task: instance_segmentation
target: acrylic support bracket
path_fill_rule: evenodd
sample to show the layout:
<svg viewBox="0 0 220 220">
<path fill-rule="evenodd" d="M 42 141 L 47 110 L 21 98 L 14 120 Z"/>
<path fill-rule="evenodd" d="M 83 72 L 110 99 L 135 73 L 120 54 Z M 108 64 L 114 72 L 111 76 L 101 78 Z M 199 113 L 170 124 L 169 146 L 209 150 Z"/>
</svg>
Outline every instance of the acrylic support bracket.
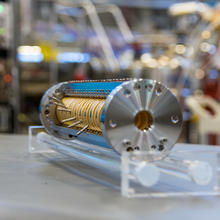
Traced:
<svg viewBox="0 0 220 220">
<path fill-rule="evenodd" d="M 29 152 L 32 154 L 40 153 L 50 159 L 53 163 L 66 169 L 76 174 L 115 189 L 120 190 L 122 195 L 126 197 L 144 197 L 155 198 L 180 196 L 178 197 L 191 196 L 197 196 L 220 195 L 220 152 L 209 150 L 171 151 L 167 157 L 157 161 L 152 161 L 152 154 L 141 152 L 124 152 L 121 156 L 109 149 L 104 149 L 100 147 L 75 140 L 71 141 L 60 140 L 51 136 L 46 133 L 43 126 L 29 126 Z"/>
</svg>

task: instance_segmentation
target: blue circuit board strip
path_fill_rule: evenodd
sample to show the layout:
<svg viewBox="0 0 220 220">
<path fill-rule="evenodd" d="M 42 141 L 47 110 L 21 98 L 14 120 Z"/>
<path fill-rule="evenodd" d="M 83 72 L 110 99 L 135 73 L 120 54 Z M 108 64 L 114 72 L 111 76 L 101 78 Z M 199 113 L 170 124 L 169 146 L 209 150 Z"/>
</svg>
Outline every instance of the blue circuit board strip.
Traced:
<svg viewBox="0 0 220 220">
<path fill-rule="evenodd" d="M 82 82 L 80 83 L 70 83 L 68 86 L 77 91 L 84 92 L 95 92 L 99 91 L 106 92 L 110 92 L 118 86 L 122 84 L 124 82 L 90 82 Z"/>
</svg>

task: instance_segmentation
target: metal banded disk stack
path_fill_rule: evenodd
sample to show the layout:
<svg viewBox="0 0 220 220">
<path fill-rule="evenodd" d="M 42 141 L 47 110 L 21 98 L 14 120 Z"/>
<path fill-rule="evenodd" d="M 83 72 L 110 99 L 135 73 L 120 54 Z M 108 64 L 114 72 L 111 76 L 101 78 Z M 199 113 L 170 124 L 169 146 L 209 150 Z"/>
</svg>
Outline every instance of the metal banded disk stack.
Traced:
<svg viewBox="0 0 220 220">
<path fill-rule="evenodd" d="M 99 134 L 101 135 L 102 131 L 101 126 L 101 115 L 105 101 L 105 99 L 95 98 L 94 99 L 90 98 L 80 98 L 68 97 L 62 99 L 62 102 L 65 107 L 63 107 L 67 109 L 70 111 L 65 111 L 64 112 L 62 108 L 57 108 L 57 118 L 60 123 L 64 126 L 68 128 L 76 129 L 81 131 L 82 129 L 85 130 L 90 133 L 94 133 Z"/>
</svg>

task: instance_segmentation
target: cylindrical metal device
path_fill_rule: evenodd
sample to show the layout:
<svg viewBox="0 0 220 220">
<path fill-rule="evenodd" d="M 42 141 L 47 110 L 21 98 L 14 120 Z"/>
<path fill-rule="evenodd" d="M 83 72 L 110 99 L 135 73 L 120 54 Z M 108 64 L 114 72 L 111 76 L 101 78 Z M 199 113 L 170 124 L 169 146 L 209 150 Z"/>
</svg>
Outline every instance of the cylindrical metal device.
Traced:
<svg viewBox="0 0 220 220">
<path fill-rule="evenodd" d="M 182 125 L 182 115 L 180 107 L 175 96 L 170 90 L 160 83 L 153 80 L 141 79 L 134 79 L 132 80 L 114 80 L 92 81 L 79 81 L 60 83 L 50 88 L 44 95 L 41 101 L 40 110 L 40 114 L 42 123 L 50 134 L 60 138 L 71 140 L 77 138 L 78 140 L 108 148 L 112 148 L 119 153 L 126 150 L 131 151 L 135 150 L 140 151 L 156 151 L 166 153 L 170 151 L 172 147 L 176 142 L 180 134 Z"/>
</svg>

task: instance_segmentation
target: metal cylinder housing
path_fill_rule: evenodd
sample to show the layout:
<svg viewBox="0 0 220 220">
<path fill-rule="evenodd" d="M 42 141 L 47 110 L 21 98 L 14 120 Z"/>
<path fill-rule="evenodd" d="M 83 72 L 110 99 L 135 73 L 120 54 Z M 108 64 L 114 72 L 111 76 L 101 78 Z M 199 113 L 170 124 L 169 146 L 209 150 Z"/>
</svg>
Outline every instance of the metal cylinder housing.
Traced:
<svg viewBox="0 0 220 220">
<path fill-rule="evenodd" d="M 41 101 L 40 111 L 40 115 L 42 123 L 50 134 L 60 138 L 71 140 L 77 138 L 78 140 L 98 145 L 102 147 L 111 148 L 120 153 L 124 151 L 157 151 L 165 154 L 170 151 L 173 146 L 177 141 L 181 131 L 182 123 L 182 115 L 180 107 L 174 94 L 166 87 L 160 83 L 153 80 L 143 79 L 134 79 L 130 80 L 115 80 L 68 82 L 58 84 L 52 87 L 46 92 Z"/>
</svg>

